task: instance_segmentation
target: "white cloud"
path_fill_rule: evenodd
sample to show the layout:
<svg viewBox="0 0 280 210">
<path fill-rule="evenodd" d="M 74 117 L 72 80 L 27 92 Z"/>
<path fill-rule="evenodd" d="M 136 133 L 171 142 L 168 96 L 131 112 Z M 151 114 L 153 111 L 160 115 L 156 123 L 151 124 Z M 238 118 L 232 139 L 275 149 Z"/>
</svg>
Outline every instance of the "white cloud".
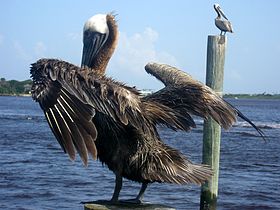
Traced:
<svg viewBox="0 0 280 210">
<path fill-rule="evenodd" d="M 33 61 L 42 57 L 45 57 L 45 52 L 46 54 L 47 49 L 46 45 L 41 41 L 35 42 L 33 48 L 26 48 L 18 41 L 14 41 L 13 46 L 14 47 L 16 56 L 20 59 L 28 63 L 33 62 Z"/>
<path fill-rule="evenodd" d="M 45 53 L 47 49 L 47 48 L 43 42 L 40 41 L 36 43 L 34 49 L 34 53 L 36 57 L 45 57 Z"/>
<path fill-rule="evenodd" d="M 171 65 L 178 66 L 176 58 L 167 52 L 163 51 L 158 51 L 156 48 L 156 43 L 158 39 L 159 35 L 156 31 L 151 28 L 146 28 L 142 33 L 136 33 L 129 37 L 126 33 L 120 33 L 119 42 L 115 54 L 110 63 L 109 70 L 114 77 L 123 81 L 131 85 L 135 85 L 140 88 L 158 88 L 160 84 L 154 84 L 154 80 L 145 72 L 144 67 L 148 62 L 153 62 L 166 63 Z"/>
<path fill-rule="evenodd" d="M 71 39 L 72 40 L 81 40 L 82 39 L 82 35 L 81 32 L 77 33 L 78 32 L 71 32 L 67 34 L 67 37 Z"/>
<path fill-rule="evenodd" d="M 32 56 L 26 52 L 26 51 L 23 47 L 18 41 L 14 41 L 13 45 L 17 56 L 21 59 L 25 61 L 29 61 L 28 62 L 32 61 Z"/>
</svg>

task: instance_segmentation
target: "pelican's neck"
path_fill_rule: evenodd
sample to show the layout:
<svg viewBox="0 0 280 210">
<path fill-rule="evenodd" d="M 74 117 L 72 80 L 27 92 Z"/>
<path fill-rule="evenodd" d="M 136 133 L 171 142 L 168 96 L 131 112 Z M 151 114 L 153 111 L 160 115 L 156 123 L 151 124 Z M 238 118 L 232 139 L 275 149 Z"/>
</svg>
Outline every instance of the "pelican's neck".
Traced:
<svg viewBox="0 0 280 210">
<path fill-rule="evenodd" d="M 118 28 L 116 23 L 115 18 L 112 14 L 108 14 L 107 16 L 106 14 L 106 25 L 108 28 L 108 36 L 106 42 L 105 42 L 103 47 L 100 50 L 96 57 L 92 63 L 92 66 L 89 67 L 92 68 L 99 72 L 101 74 L 105 74 L 106 68 L 110 59 L 112 56 L 117 45 L 118 37 Z"/>
</svg>

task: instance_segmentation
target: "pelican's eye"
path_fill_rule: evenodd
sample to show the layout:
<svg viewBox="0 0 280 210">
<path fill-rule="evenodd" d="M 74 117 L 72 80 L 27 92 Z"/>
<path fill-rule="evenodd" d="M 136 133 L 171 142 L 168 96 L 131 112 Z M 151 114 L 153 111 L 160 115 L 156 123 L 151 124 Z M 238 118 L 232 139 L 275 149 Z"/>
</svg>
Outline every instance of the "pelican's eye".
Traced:
<svg viewBox="0 0 280 210">
<path fill-rule="evenodd" d="M 84 37 L 89 37 L 90 35 L 90 33 L 87 29 L 84 33 Z"/>
</svg>

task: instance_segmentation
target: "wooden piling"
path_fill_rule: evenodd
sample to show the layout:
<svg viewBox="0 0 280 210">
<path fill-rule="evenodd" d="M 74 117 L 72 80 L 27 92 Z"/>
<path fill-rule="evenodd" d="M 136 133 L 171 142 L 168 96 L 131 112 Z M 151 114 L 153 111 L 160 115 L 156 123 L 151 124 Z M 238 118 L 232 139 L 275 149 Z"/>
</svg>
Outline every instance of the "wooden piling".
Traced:
<svg viewBox="0 0 280 210">
<path fill-rule="evenodd" d="M 201 189 L 200 210 L 214 210 L 216 209 L 218 193 L 219 162 L 220 156 L 220 145 L 221 127 L 215 121 L 210 118 L 210 119 L 204 121 L 203 136 L 203 154 L 202 161 L 203 163 L 211 166 L 214 174 L 209 181 L 202 185 Z M 208 36 L 207 53 L 206 80 L 206 85 L 210 87 L 215 91 L 222 96 L 223 86 L 224 65 L 225 57 L 226 42 L 227 42 L 226 36 Z"/>
</svg>

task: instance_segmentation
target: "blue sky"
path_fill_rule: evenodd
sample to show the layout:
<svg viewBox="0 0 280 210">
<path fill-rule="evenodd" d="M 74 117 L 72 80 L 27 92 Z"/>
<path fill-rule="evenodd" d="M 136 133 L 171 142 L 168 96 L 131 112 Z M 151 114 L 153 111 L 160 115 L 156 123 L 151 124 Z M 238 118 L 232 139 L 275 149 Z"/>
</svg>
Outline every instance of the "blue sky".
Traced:
<svg viewBox="0 0 280 210">
<path fill-rule="evenodd" d="M 93 15 L 99 13 L 107 13 L 113 11 L 117 14 L 120 36 L 118 47 L 110 62 L 107 72 L 109 76 L 133 86 L 144 88 L 158 89 L 163 85 L 145 72 L 144 67 L 147 62 L 154 61 L 173 65 L 187 72 L 200 81 L 205 81 L 207 35 L 219 34 L 219 30 L 214 25 L 215 12 L 213 8 L 213 3 L 219 3 L 227 16 L 233 24 L 234 34 L 228 34 L 225 69 L 224 88 L 224 93 L 280 93 L 280 25 L 280 1 L 276 0 L 232 1 L 208 1 L 204 0 L 192 1 L 183 0 L 179 1 L 146 0 L 136 1 L 116 1 L 110 0 L 102 1 L 84 0 L 80 1 L 68 0 L 29 1 L 15 0 L 1 0 L 0 8 L 0 78 L 23 80 L 29 78 L 29 70 L 30 64 L 43 57 L 62 59 L 80 66 L 82 46 L 82 30 L 84 22 Z"/>
</svg>

